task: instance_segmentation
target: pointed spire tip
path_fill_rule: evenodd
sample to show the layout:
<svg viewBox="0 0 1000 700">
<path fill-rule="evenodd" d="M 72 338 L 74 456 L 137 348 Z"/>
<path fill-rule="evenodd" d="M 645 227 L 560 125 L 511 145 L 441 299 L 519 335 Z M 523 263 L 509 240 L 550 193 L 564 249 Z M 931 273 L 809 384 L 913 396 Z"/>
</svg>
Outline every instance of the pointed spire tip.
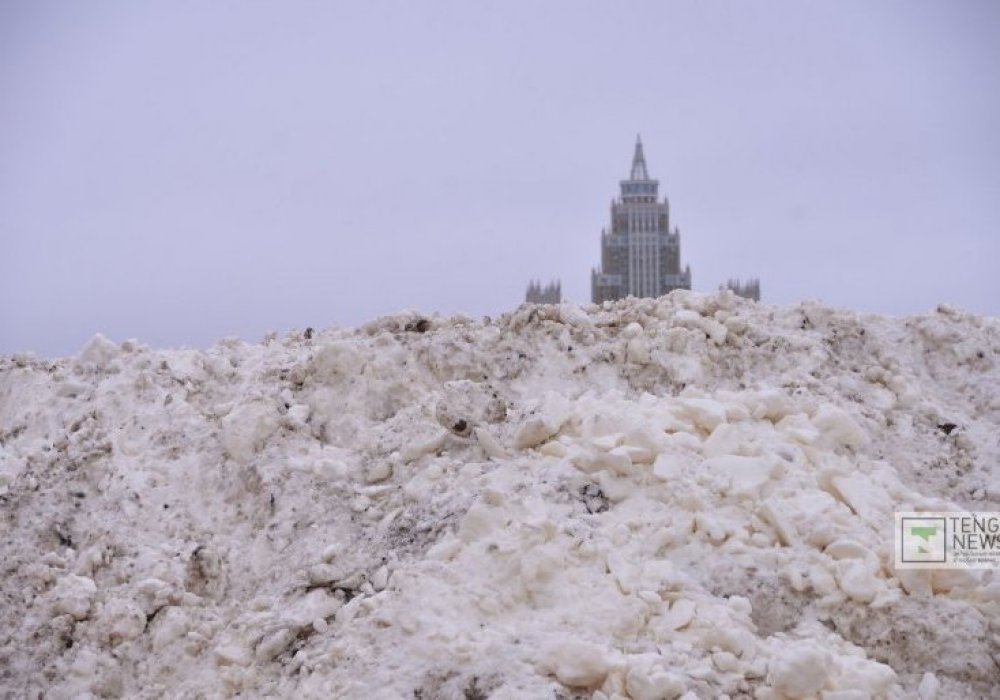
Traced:
<svg viewBox="0 0 1000 700">
<path fill-rule="evenodd" d="M 646 180 L 648 177 L 641 139 L 641 135 L 637 134 L 637 137 L 631 172 L 631 180 Z"/>
</svg>

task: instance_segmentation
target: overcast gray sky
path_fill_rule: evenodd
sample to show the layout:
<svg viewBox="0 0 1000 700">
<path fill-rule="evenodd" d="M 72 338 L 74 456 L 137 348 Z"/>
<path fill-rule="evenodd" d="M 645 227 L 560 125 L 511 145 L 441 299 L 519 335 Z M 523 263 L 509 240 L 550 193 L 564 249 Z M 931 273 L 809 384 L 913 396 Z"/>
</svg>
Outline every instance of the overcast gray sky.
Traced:
<svg viewBox="0 0 1000 700">
<path fill-rule="evenodd" d="M 618 180 L 627 176 L 635 133 L 642 132 L 649 169 L 669 197 L 696 290 L 709 291 L 730 276 L 760 276 L 766 302 L 786 304 L 809 298 L 863 311 L 916 314 L 944 301 L 979 313 L 1000 314 L 1000 2 L 974 1 L 753 2 L 49 2 L 9 0 L 0 4 L 0 352 L 73 353 L 96 331 L 118 340 L 134 337 L 155 346 L 203 345 L 228 334 L 256 341 L 268 330 L 354 324 L 403 309 L 493 315 L 518 305 L 529 278 L 561 278 L 566 298 L 588 302 L 590 269 L 599 260 L 599 239 Z"/>
</svg>

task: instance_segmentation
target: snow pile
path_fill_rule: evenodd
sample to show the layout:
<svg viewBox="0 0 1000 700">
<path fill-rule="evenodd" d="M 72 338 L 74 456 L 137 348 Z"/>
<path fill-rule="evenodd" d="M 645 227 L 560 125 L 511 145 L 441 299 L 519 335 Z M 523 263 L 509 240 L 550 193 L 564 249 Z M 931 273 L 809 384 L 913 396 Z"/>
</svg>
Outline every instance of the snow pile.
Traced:
<svg viewBox="0 0 1000 700">
<path fill-rule="evenodd" d="M 15 697 L 214 697 L 231 695 L 310 698 L 762 698 L 964 698 L 996 696 L 1000 674 L 1000 577 L 986 571 L 893 571 L 893 510 L 1000 509 L 1000 322 L 943 308 L 927 316 L 902 319 L 862 316 L 809 304 L 780 310 L 733 297 L 677 292 L 658 300 L 632 300 L 602 307 L 525 306 L 499 319 L 388 317 L 361 328 L 267 338 L 260 346 L 225 340 L 207 351 L 158 351 L 96 337 L 74 358 L 52 362 L 23 355 L 0 359 L 0 512 L 3 516 L 0 695 Z"/>
</svg>

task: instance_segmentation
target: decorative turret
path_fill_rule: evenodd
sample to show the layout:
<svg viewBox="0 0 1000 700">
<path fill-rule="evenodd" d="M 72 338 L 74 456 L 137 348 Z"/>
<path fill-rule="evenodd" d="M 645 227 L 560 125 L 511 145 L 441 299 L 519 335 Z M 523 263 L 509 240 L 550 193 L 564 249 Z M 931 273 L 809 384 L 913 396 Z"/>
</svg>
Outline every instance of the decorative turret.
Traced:
<svg viewBox="0 0 1000 700">
<path fill-rule="evenodd" d="M 561 284 L 559 280 L 550 283 L 543 287 L 540 281 L 532 280 L 527 287 L 525 298 L 525 303 L 548 304 L 558 304 L 562 302 L 561 293 Z"/>
<path fill-rule="evenodd" d="M 750 278 L 744 281 L 737 278 L 734 279 L 730 278 L 725 285 L 720 285 L 720 289 L 729 289 L 739 296 L 756 301 L 760 301 L 761 296 L 760 281 L 758 278 Z"/>
</svg>

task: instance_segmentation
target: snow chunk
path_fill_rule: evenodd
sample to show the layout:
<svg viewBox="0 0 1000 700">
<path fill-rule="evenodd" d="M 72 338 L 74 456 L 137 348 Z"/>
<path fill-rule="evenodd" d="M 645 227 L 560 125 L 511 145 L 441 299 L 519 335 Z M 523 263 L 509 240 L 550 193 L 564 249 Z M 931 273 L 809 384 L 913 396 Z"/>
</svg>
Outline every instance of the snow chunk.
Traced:
<svg viewBox="0 0 1000 700">
<path fill-rule="evenodd" d="M 705 465 L 710 468 L 723 474 L 730 482 L 730 491 L 735 495 L 752 495 L 757 493 L 771 478 L 773 467 L 763 458 L 726 455 L 706 460 Z"/>
<path fill-rule="evenodd" d="M 343 341 L 337 341 L 328 344 L 321 348 L 313 357 L 311 364 L 311 369 L 320 380 L 332 380 L 337 378 L 354 376 L 360 372 L 364 359 L 354 343 Z"/>
<path fill-rule="evenodd" d="M 728 330 L 726 326 L 716 320 L 709 318 L 703 318 L 700 325 L 702 329 L 713 343 L 718 346 L 725 344 L 728 334 Z"/>
<path fill-rule="evenodd" d="M 569 400 L 563 396 L 549 391 L 540 404 L 519 427 L 514 437 L 514 446 L 520 449 L 524 449 L 537 446 L 557 433 L 570 416 L 571 408 Z"/>
<path fill-rule="evenodd" d="M 802 414 L 787 415 L 780 419 L 775 427 L 791 438 L 805 445 L 810 445 L 816 442 L 820 438 L 820 433 L 806 415 Z"/>
<path fill-rule="evenodd" d="M 840 657 L 837 661 L 840 668 L 836 685 L 839 689 L 860 691 L 867 697 L 885 697 L 897 680 L 897 676 L 894 670 L 887 665 L 858 656 L 845 656 Z"/>
<path fill-rule="evenodd" d="M 333 616 L 343 603 L 324 589 L 315 589 L 293 602 L 284 612 L 282 617 L 290 625 L 300 628 L 308 626 L 318 619 L 325 619 Z"/>
<path fill-rule="evenodd" d="M 559 319 L 562 323 L 573 326 L 588 326 L 593 324 L 590 318 L 578 305 L 565 303 L 558 306 Z"/>
<path fill-rule="evenodd" d="M 253 655 L 249 649 L 236 643 L 227 643 L 216 646 L 214 652 L 216 663 L 221 666 L 233 665 L 246 667 L 250 665 L 253 660 Z"/>
<path fill-rule="evenodd" d="M 142 633 L 146 625 L 146 616 L 136 603 L 128 600 L 115 598 L 111 600 L 101 608 L 100 618 L 112 641 L 117 643 L 134 639 Z"/>
<path fill-rule="evenodd" d="M 51 594 L 51 602 L 53 615 L 67 614 L 79 621 L 88 618 L 97 589 L 95 583 L 91 578 L 69 574 L 59 579 Z"/>
<path fill-rule="evenodd" d="M 279 427 L 279 416 L 275 408 L 259 400 L 236 407 L 222 421 L 222 444 L 227 453 L 234 459 L 240 462 L 248 462 L 264 443 Z"/>
<path fill-rule="evenodd" d="M 469 543 L 486 536 L 497 529 L 502 527 L 506 518 L 505 512 L 501 509 L 481 503 L 476 503 L 468 510 L 461 523 L 458 535 L 464 542 Z"/>
<path fill-rule="evenodd" d="M 830 484 L 842 501 L 850 507 L 857 514 L 868 522 L 877 523 L 881 517 L 891 517 L 892 501 L 885 489 L 876 484 L 866 475 L 861 473 L 846 475 L 833 475 L 830 479 Z"/>
<path fill-rule="evenodd" d="M 827 404 L 822 406 L 812 418 L 813 425 L 820 430 L 826 443 L 831 446 L 846 446 L 856 448 L 868 444 L 868 436 L 852 417 L 846 411 Z"/>
<path fill-rule="evenodd" d="M 668 612 L 661 615 L 661 623 L 664 628 L 670 630 L 678 630 L 683 628 L 690 624 L 694 619 L 696 614 L 696 606 L 694 602 L 686 598 L 682 598 L 675 601 L 671 606 Z"/>
<path fill-rule="evenodd" d="M 502 445 L 499 441 L 488 429 L 481 427 L 476 427 L 473 432 L 478 443 L 482 448 L 487 457 L 498 460 L 504 459 L 508 456 Z"/>
<path fill-rule="evenodd" d="M 650 344 L 645 339 L 639 336 L 628 341 L 626 348 L 626 360 L 631 363 L 639 365 L 643 365 L 648 364 L 651 360 Z"/>
<path fill-rule="evenodd" d="M 769 679 L 774 688 L 790 698 L 805 698 L 819 692 L 827 682 L 831 666 L 830 653 L 809 642 L 800 642 L 783 650 L 780 657 L 771 664 Z"/>
<path fill-rule="evenodd" d="M 762 418 L 776 423 L 786 416 L 796 412 L 795 402 L 785 392 L 775 389 L 766 389 L 761 391 L 749 394 L 745 397 L 744 402 L 750 410 L 753 417 L 758 419 Z"/>
<path fill-rule="evenodd" d="M 941 683 L 933 673 L 929 672 L 924 674 L 918 687 L 918 695 L 920 700 L 936 700 L 941 687 Z"/>
<path fill-rule="evenodd" d="M 702 398 L 681 398 L 679 402 L 677 413 L 678 417 L 690 420 L 695 426 L 710 433 L 722 423 L 727 422 L 726 406 L 717 400 Z"/>
<path fill-rule="evenodd" d="M 666 671 L 662 666 L 662 660 L 659 655 L 651 654 L 642 654 L 629 657 L 626 678 L 626 689 L 630 697 L 634 700 L 671 700 L 682 695 L 686 689 L 684 681 L 677 674 Z"/>
<path fill-rule="evenodd" d="M 540 665 L 544 671 L 553 675 L 566 686 L 578 688 L 591 688 L 601 685 L 609 672 L 612 665 L 607 653 L 603 648 L 591 643 L 567 638 L 551 643 L 542 651 Z"/>
</svg>

